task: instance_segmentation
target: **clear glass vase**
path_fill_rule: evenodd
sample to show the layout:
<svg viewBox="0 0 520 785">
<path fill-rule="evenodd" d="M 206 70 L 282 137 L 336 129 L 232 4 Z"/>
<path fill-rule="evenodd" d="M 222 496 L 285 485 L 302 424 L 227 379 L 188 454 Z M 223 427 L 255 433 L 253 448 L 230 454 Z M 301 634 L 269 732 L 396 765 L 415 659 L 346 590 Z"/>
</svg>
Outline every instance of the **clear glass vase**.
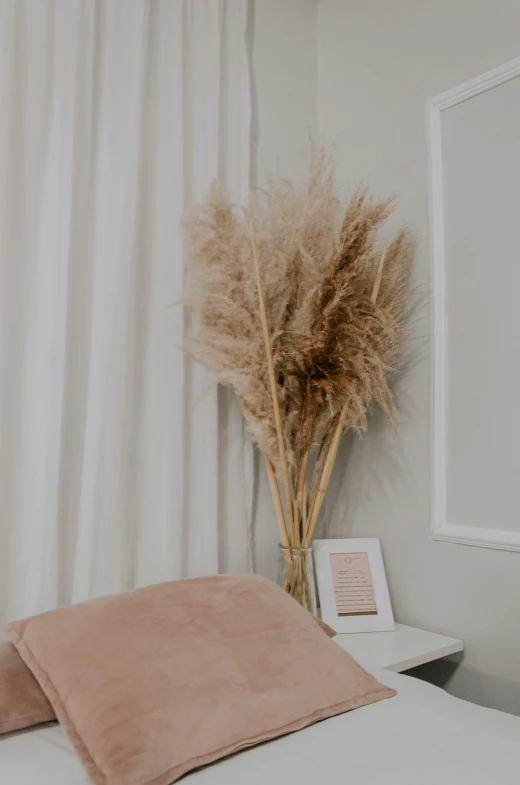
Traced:
<svg viewBox="0 0 520 785">
<path fill-rule="evenodd" d="M 278 583 L 286 592 L 300 603 L 303 607 L 314 615 L 317 615 L 316 590 L 313 554 L 312 547 L 300 547 L 284 546 L 279 543 Z"/>
</svg>

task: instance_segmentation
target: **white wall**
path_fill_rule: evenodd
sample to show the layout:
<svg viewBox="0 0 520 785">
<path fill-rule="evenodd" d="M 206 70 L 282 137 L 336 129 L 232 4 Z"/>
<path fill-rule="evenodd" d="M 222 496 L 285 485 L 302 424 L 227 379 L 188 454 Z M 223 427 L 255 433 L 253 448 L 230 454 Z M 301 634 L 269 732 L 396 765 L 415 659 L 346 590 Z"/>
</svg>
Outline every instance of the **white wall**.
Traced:
<svg viewBox="0 0 520 785">
<path fill-rule="evenodd" d="M 415 282 L 429 285 L 428 184 L 424 100 L 519 55 L 520 0 L 320 0 L 318 16 L 318 113 L 320 134 L 336 145 L 338 179 L 346 188 L 365 177 L 374 190 L 383 195 L 396 191 L 400 202 L 394 223 L 410 223 L 418 239 Z M 431 518 L 430 445 L 430 373 L 428 351 L 429 316 L 427 304 L 420 311 L 415 326 L 414 361 L 397 388 L 402 423 L 397 437 L 378 419 L 367 435 L 353 446 L 345 476 L 336 475 L 336 505 L 330 516 L 329 531 L 333 536 L 350 535 L 379 536 L 382 541 L 395 613 L 400 621 L 464 638 L 467 654 L 448 682 L 448 689 L 458 695 L 520 714 L 520 553 L 434 542 L 429 537 Z M 474 447 L 478 450 L 479 432 L 474 433 Z M 342 450 L 346 470 L 347 448 Z"/>
<path fill-rule="evenodd" d="M 254 180 L 259 186 L 265 181 L 266 174 L 276 172 L 297 181 L 306 175 L 310 149 L 309 138 L 317 133 L 317 6 L 314 0 L 256 0 L 254 7 L 253 49 L 254 97 L 253 129 L 255 165 Z M 272 579 L 276 578 L 278 552 L 276 523 L 264 468 L 262 464 L 257 473 L 259 480 L 255 520 L 255 565 L 257 570 Z"/>
</svg>

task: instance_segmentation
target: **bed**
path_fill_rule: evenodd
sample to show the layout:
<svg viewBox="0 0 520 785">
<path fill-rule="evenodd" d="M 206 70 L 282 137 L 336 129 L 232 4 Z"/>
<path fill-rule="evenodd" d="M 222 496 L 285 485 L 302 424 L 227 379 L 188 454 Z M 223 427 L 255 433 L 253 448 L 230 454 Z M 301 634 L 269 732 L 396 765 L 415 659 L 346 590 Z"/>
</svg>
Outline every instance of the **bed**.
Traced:
<svg viewBox="0 0 520 785">
<path fill-rule="evenodd" d="M 182 781 L 188 785 L 307 785 L 342 783 L 356 785 L 519 785 L 520 718 L 474 705 L 450 696 L 440 689 L 408 676 L 382 671 L 372 671 L 378 679 L 397 690 L 397 696 L 324 721 L 300 731 L 245 751 L 186 776 Z M 10 736 L 0 741 L 0 785 L 87 785 L 88 781 L 61 728 L 55 725 Z"/>
</svg>

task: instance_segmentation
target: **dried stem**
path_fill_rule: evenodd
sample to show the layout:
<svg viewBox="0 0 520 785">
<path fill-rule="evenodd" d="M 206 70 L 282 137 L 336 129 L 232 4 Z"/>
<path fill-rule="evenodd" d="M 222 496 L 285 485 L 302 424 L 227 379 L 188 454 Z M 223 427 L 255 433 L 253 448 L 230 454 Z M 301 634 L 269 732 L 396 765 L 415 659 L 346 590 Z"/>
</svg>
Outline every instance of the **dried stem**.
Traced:
<svg viewBox="0 0 520 785">
<path fill-rule="evenodd" d="M 285 546 L 289 546 L 289 541 L 285 521 L 280 495 L 274 467 L 267 455 L 264 455 L 267 474 L 274 506 L 279 533 L 280 543 Z"/>
<path fill-rule="evenodd" d="M 269 334 L 261 278 L 257 247 L 253 222 L 250 220 L 249 224 L 251 244 L 256 277 L 260 314 L 270 385 L 274 417 L 276 430 L 281 472 L 285 496 L 287 517 L 291 534 L 294 542 L 295 534 L 295 529 L 288 471 L 282 427 L 281 423 L 280 412 L 271 346 Z"/>
<path fill-rule="evenodd" d="M 340 441 L 348 414 L 348 405 L 345 404 L 333 433 L 333 437 L 328 450 L 316 494 L 313 500 L 308 523 L 304 538 L 304 542 L 307 544 L 311 541 L 315 528 L 323 500 L 327 490 L 338 449 Z"/>
<path fill-rule="evenodd" d="M 308 495 L 308 516 L 310 517 L 318 488 L 323 471 L 323 469 L 334 433 L 335 428 L 330 427 L 322 441 L 314 468 L 310 487 Z M 334 420 L 332 424 L 334 426 Z"/>
<path fill-rule="evenodd" d="M 308 458 L 308 450 L 304 455 L 301 462 L 298 478 L 297 485 L 297 494 L 301 494 L 303 490 L 305 482 L 306 470 Z"/>
<path fill-rule="evenodd" d="M 383 269 L 385 262 L 388 249 L 386 245 L 383 249 L 380 260 L 377 273 L 372 292 L 371 296 L 371 300 L 374 304 L 376 302 L 380 287 L 382 278 Z"/>
<path fill-rule="evenodd" d="M 297 513 L 300 513 L 296 517 L 296 522 L 297 540 L 299 546 L 303 541 L 306 527 L 307 509 L 307 503 L 305 485 L 305 481 L 308 456 L 308 451 L 306 451 L 302 459 L 299 472 L 296 489 Z"/>
</svg>

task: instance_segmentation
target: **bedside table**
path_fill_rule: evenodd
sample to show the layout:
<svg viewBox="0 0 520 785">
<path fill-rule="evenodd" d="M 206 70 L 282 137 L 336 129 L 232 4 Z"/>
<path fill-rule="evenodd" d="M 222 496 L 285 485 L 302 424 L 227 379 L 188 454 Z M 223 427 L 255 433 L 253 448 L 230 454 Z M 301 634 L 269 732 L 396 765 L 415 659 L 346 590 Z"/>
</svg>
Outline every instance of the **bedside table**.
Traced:
<svg viewBox="0 0 520 785">
<path fill-rule="evenodd" d="M 457 639 L 396 623 L 394 632 L 377 632 L 338 634 L 332 639 L 355 658 L 365 669 L 378 668 L 398 672 L 462 651 L 464 647 L 462 640 Z"/>
</svg>

